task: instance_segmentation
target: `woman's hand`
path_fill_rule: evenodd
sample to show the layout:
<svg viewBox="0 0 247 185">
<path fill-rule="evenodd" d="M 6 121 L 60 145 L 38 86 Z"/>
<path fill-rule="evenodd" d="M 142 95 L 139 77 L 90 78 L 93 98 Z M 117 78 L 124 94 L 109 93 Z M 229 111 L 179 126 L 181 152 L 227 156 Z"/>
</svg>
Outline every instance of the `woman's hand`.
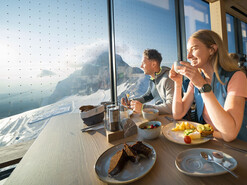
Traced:
<svg viewBox="0 0 247 185">
<path fill-rule="evenodd" d="M 192 82 L 195 87 L 200 88 L 206 83 L 205 79 L 202 76 L 198 69 L 198 68 L 193 67 L 189 62 L 180 61 L 182 62 L 180 63 L 184 66 L 178 66 L 177 69 L 180 74 L 185 76 Z"/>
<path fill-rule="evenodd" d="M 180 85 L 182 85 L 182 75 L 178 73 L 174 70 L 174 65 L 172 65 L 172 67 L 170 71 L 169 72 L 169 78 L 173 80 L 175 82 Z"/>
</svg>

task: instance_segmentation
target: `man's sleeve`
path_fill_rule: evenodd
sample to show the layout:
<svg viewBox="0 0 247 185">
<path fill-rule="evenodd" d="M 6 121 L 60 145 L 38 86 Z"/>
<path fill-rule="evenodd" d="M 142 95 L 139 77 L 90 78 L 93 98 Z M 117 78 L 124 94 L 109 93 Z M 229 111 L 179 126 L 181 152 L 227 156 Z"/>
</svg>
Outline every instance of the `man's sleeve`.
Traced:
<svg viewBox="0 0 247 185">
<path fill-rule="evenodd" d="M 133 100 L 136 100 L 142 103 L 142 104 L 150 101 L 153 99 L 153 96 L 151 92 L 151 83 L 150 81 L 149 86 L 145 94 L 140 97 L 137 98 L 133 98 Z"/>
<path fill-rule="evenodd" d="M 158 109 L 160 114 L 172 114 L 172 104 L 174 93 L 174 81 L 169 78 L 165 78 L 162 85 L 164 86 L 158 90 L 164 92 L 159 92 L 160 96 L 163 101 L 163 103 L 158 105 L 144 105 L 143 109 L 144 108 L 152 107 Z"/>
</svg>

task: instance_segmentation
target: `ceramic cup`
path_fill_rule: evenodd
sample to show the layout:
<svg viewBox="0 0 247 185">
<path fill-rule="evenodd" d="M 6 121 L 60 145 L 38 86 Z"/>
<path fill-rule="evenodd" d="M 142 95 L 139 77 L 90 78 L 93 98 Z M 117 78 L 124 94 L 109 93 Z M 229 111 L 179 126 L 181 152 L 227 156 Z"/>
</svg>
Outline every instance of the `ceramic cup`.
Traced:
<svg viewBox="0 0 247 185">
<path fill-rule="evenodd" d="M 184 65 L 180 64 L 180 61 L 175 61 L 174 64 L 174 69 L 176 73 L 178 73 L 177 66 L 182 66 Z"/>
</svg>

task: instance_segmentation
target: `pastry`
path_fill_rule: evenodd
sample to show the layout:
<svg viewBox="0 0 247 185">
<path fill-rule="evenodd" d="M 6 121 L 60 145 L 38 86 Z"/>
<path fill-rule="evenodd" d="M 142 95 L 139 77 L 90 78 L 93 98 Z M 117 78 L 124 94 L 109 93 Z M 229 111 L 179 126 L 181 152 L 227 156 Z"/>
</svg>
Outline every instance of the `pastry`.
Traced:
<svg viewBox="0 0 247 185">
<path fill-rule="evenodd" d="M 124 144 L 124 149 L 130 161 L 131 161 L 135 163 L 137 163 L 138 162 L 140 158 L 135 150 L 131 148 L 128 144 Z"/>
<path fill-rule="evenodd" d="M 118 151 L 115 155 L 113 155 L 110 161 L 110 165 L 108 171 L 108 175 L 109 173 L 112 177 L 113 176 L 120 172 L 124 167 L 124 166 L 128 160 L 128 157 L 124 149 L 120 150 L 122 151 Z"/>
<path fill-rule="evenodd" d="M 143 144 L 141 141 L 137 141 L 136 143 L 131 146 L 131 148 L 137 152 L 137 154 L 141 154 L 148 158 L 151 154 L 152 153 L 152 149 Z"/>
<path fill-rule="evenodd" d="M 211 125 L 207 124 L 201 125 L 203 124 L 199 124 L 197 127 L 197 131 L 202 134 L 200 135 L 203 137 L 213 134 L 214 129 L 213 128 Z"/>
</svg>

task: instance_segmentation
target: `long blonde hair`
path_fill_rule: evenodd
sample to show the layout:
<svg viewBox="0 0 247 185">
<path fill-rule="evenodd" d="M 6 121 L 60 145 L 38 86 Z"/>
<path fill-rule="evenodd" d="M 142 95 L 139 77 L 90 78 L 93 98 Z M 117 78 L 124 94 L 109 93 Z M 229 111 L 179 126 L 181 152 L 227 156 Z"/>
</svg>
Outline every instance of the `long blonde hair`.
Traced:
<svg viewBox="0 0 247 185">
<path fill-rule="evenodd" d="M 224 84 L 220 79 L 218 71 L 219 66 L 225 70 L 230 72 L 239 70 L 239 68 L 236 62 L 233 61 L 233 60 L 229 55 L 225 47 L 224 46 L 223 42 L 219 35 L 213 31 L 209 30 L 207 30 L 201 29 L 203 30 L 198 30 L 198 31 L 192 34 L 190 38 L 194 38 L 199 40 L 200 41 L 204 44 L 205 44 L 207 48 L 212 48 L 212 45 L 217 45 L 217 49 L 211 57 L 211 62 L 215 73 L 217 78 L 221 84 Z"/>
</svg>

